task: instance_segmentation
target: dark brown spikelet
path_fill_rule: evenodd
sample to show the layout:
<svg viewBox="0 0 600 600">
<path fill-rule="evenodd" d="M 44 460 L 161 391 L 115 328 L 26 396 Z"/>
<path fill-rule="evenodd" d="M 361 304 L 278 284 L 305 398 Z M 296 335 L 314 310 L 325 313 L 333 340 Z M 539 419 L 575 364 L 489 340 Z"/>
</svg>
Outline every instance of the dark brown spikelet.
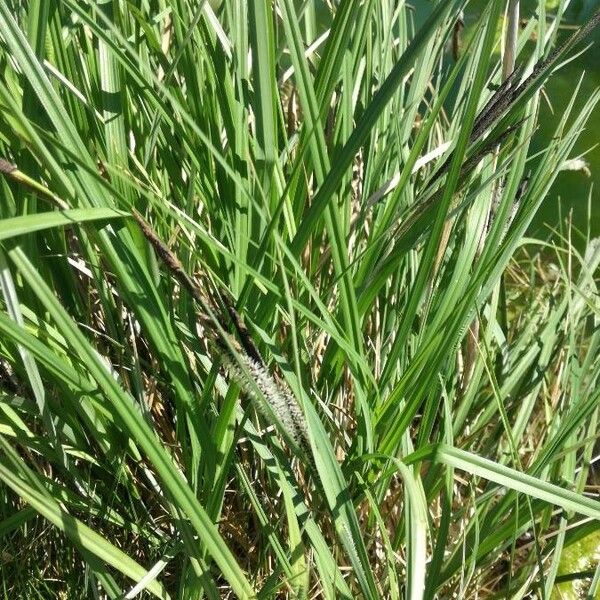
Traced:
<svg viewBox="0 0 600 600">
<path fill-rule="evenodd" d="M 207 314 L 197 313 L 198 320 L 204 327 L 214 347 L 221 357 L 228 371 L 257 403 L 259 409 L 268 419 L 271 412 L 276 416 L 289 438 L 303 449 L 314 467 L 305 417 L 296 398 L 283 379 L 279 379 L 270 373 L 240 314 L 236 310 L 232 299 L 224 294 L 204 294 L 201 288 L 186 272 L 178 259 L 139 213 L 133 209 L 132 213 L 142 232 L 172 274 L 190 293 L 205 311 L 210 311 L 223 330 L 219 332 Z M 225 311 L 238 336 L 240 341 L 228 334 L 225 324 L 227 320 L 222 311 Z M 262 397 L 255 393 L 256 388 L 261 391 Z"/>
<path fill-rule="evenodd" d="M 196 300 L 202 303 L 204 301 L 197 286 L 183 268 L 181 264 L 175 255 L 157 235 L 151 227 L 145 220 L 137 210 L 133 209 L 131 213 L 139 225 L 144 235 L 154 248 L 160 258 L 171 271 L 175 277 L 191 294 Z"/>
<path fill-rule="evenodd" d="M 250 357 L 259 363 L 263 362 L 258 348 L 251 337 L 249 332 L 241 316 L 237 311 L 231 302 L 227 299 L 225 304 L 226 308 L 240 339 L 242 345 Z"/>
</svg>

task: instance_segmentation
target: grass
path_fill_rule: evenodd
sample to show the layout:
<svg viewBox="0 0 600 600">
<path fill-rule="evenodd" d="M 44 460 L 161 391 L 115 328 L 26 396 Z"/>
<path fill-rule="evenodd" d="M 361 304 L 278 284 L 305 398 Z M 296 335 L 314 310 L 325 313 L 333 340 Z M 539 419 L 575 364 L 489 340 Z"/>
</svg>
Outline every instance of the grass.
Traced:
<svg viewBox="0 0 600 600">
<path fill-rule="evenodd" d="M 597 593 L 600 570 L 588 559 L 582 572 L 568 565 L 597 544 L 600 511 L 594 462 L 600 397 L 598 242 L 567 220 L 546 240 L 528 238 L 528 227 L 558 176 L 600 95 L 596 90 L 576 113 L 573 104 L 555 108 L 555 136 L 541 155 L 529 151 L 545 83 L 566 59 L 576 60 L 600 12 L 562 45 L 555 44 L 569 1 L 561 0 L 528 15 L 518 1 L 490 2 L 461 26 L 463 0 L 429 3 L 424 18 L 405 2 L 186 1 L 0 1 L 0 470 L 1 591 L 5 597 L 136 598 L 557 598 L 572 579 L 590 599 Z"/>
</svg>

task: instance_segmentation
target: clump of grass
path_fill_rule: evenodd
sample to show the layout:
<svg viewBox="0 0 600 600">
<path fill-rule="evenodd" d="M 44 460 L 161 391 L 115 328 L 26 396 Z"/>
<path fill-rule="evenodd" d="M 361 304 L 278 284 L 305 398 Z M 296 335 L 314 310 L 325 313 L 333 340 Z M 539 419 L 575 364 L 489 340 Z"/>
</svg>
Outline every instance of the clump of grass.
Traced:
<svg viewBox="0 0 600 600">
<path fill-rule="evenodd" d="M 276 380 L 270 373 L 240 316 L 231 304 L 226 305 L 225 310 L 231 318 L 239 336 L 240 342 L 226 332 L 225 315 L 219 315 L 219 309 L 210 299 L 210 293 L 205 299 L 201 287 L 184 270 L 177 258 L 158 237 L 145 220 L 135 211 L 134 216 L 145 236 L 164 263 L 182 285 L 208 314 L 198 312 L 198 321 L 206 333 L 211 333 L 211 347 L 220 357 L 229 372 L 255 400 L 260 411 L 269 419 L 274 417 L 285 435 L 310 453 L 310 442 L 306 421 L 295 397 L 284 382 Z"/>
<path fill-rule="evenodd" d="M 594 533 L 600 513 L 593 473 L 599 398 L 598 243 L 568 224 L 546 241 L 527 238 L 528 227 L 565 164 L 600 95 L 595 91 L 576 113 L 573 102 L 556 111 L 556 133 L 541 155 L 529 152 L 544 84 L 600 21 L 600 11 L 563 43 L 555 42 L 569 2 L 561 0 L 550 11 L 541 0 L 532 14 L 516 0 L 489 3 L 479 12 L 461 0 L 434 3 L 419 13 L 403 1 L 306 3 L 223 0 L 219 3 L 33 1 L 22 5 L 0 0 L 0 310 L 0 527 L 5 595 L 48 596 L 50 576 L 69 597 L 251 598 L 552 597 L 565 577 L 562 560 Z M 19 547 L 29 554 L 30 577 L 18 570 Z M 599 574 L 585 573 L 590 598 L 596 593 Z"/>
</svg>

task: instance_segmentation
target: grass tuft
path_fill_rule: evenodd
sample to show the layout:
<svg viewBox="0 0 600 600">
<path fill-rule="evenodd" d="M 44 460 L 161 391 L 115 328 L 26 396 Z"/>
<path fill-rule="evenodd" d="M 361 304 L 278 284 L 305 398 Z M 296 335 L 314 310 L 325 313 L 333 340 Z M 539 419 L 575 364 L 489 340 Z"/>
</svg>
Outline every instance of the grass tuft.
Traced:
<svg viewBox="0 0 600 600">
<path fill-rule="evenodd" d="M 573 100 L 554 112 L 554 134 L 542 152 L 531 152 L 546 82 L 568 61 L 575 62 L 600 22 L 600 10 L 573 30 L 567 0 L 408 3 L 393 0 L 296 3 L 290 0 L 148 1 L 0 0 L 0 534 L 0 591 L 5 597 L 399 599 L 538 597 L 553 600 L 573 591 L 593 597 L 599 587 L 597 435 L 600 395 L 599 241 L 589 237 L 590 224 L 559 218 L 545 239 L 530 238 L 528 228 L 564 170 L 581 177 L 592 168 L 572 151 L 600 98 L 598 90 L 577 101 L 584 76 L 573 87 Z"/>
</svg>

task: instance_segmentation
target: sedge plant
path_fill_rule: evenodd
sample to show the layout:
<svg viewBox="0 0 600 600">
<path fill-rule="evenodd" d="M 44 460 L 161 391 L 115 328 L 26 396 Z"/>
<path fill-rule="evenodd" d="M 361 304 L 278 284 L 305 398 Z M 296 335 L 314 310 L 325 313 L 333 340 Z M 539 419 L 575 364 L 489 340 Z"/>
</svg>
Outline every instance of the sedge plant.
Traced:
<svg viewBox="0 0 600 600">
<path fill-rule="evenodd" d="M 598 266 L 600 246 L 581 226 L 563 221 L 549 239 L 528 238 L 528 226 L 573 156 L 575 144 L 600 98 L 599 92 L 554 109 L 555 133 L 541 153 L 531 151 L 546 81 L 568 60 L 576 60 L 600 20 L 600 11 L 566 34 L 561 28 L 571 2 L 496 0 L 474 6 L 464 0 L 409 4 L 403 1 L 179 0 L 0 0 L 0 479 L 1 593 L 8 598 L 382 598 L 557 597 L 569 577 L 595 598 L 600 572 L 592 560 L 582 572 L 566 569 L 563 557 L 591 546 L 600 516 L 594 460 L 600 391 Z"/>
</svg>

